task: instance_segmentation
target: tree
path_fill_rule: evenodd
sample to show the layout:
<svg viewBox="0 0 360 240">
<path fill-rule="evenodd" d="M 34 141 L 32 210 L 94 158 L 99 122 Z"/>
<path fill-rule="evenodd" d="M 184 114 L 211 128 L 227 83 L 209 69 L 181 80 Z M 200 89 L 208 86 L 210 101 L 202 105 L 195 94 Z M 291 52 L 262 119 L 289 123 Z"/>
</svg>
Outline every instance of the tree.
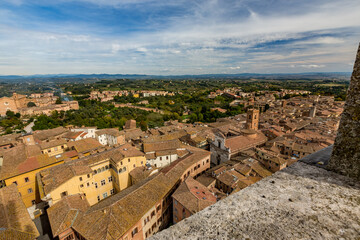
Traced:
<svg viewBox="0 0 360 240">
<path fill-rule="evenodd" d="M 30 102 L 27 103 L 27 107 L 30 107 L 28 108 L 33 107 L 37 106 L 36 105 L 35 103 L 30 101 Z"/>
<path fill-rule="evenodd" d="M 15 116 L 15 113 L 13 111 L 9 110 L 7 110 L 6 115 L 8 118 L 11 118 Z"/>
<path fill-rule="evenodd" d="M 62 104 L 62 102 L 61 98 L 58 98 L 55 103 L 56 104 Z"/>
<path fill-rule="evenodd" d="M 140 124 L 139 124 L 142 131 L 146 131 L 148 128 L 148 126 L 146 122 L 145 121 L 141 121 Z"/>
</svg>

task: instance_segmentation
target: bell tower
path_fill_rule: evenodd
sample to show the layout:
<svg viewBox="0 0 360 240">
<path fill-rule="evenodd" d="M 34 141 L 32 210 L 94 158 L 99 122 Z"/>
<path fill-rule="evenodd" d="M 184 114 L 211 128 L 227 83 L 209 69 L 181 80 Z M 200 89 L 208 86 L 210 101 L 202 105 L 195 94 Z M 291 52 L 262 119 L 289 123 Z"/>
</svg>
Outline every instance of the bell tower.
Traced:
<svg viewBox="0 0 360 240">
<path fill-rule="evenodd" d="M 246 129 L 258 130 L 259 120 L 260 111 L 257 109 L 249 109 L 247 112 Z"/>
</svg>

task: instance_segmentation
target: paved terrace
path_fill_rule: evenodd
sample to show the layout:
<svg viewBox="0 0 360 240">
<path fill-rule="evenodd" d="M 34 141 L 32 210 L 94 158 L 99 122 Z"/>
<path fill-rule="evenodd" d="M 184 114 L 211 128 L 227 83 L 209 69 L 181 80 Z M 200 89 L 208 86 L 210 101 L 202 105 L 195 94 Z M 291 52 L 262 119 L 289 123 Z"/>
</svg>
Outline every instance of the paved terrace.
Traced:
<svg viewBox="0 0 360 240">
<path fill-rule="evenodd" d="M 317 166 L 326 166 L 331 155 L 332 147 L 329 147 L 307 157 L 285 169 L 242 190 L 165 230 L 155 235 L 150 239 L 258 239 L 360 239 L 360 183 L 356 180 L 326 170 Z"/>
</svg>

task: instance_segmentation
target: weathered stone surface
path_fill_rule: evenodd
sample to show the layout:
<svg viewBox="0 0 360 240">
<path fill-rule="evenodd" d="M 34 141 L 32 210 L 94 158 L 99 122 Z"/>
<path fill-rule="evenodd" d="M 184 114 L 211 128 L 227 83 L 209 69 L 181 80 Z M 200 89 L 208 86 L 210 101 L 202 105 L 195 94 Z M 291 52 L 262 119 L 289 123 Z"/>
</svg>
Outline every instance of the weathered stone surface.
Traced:
<svg viewBox="0 0 360 240">
<path fill-rule="evenodd" d="M 360 180 L 360 44 L 356 58 L 348 92 L 343 114 L 342 115 L 339 128 L 335 142 L 331 160 L 328 168 L 341 174 L 355 178 Z"/>
<path fill-rule="evenodd" d="M 283 170 L 278 172 L 267 178 L 217 203 L 165 230 L 155 235 L 150 239 L 359 239 L 360 233 L 360 184 L 357 180 L 300 162 L 298 162 Z"/>
</svg>

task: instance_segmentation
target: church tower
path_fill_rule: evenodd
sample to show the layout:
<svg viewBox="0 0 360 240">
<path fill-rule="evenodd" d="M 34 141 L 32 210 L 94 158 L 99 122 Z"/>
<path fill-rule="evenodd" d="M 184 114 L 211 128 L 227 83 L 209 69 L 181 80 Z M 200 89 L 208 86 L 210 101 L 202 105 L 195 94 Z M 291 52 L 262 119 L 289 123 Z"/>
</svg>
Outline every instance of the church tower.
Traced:
<svg viewBox="0 0 360 240">
<path fill-rule="evenodd" d="M 246 129 L 258 130 L 259 121 L 259 117 L 260 113 L 258 109 L 249 109 L 247 112 Z"/>
</svg>

